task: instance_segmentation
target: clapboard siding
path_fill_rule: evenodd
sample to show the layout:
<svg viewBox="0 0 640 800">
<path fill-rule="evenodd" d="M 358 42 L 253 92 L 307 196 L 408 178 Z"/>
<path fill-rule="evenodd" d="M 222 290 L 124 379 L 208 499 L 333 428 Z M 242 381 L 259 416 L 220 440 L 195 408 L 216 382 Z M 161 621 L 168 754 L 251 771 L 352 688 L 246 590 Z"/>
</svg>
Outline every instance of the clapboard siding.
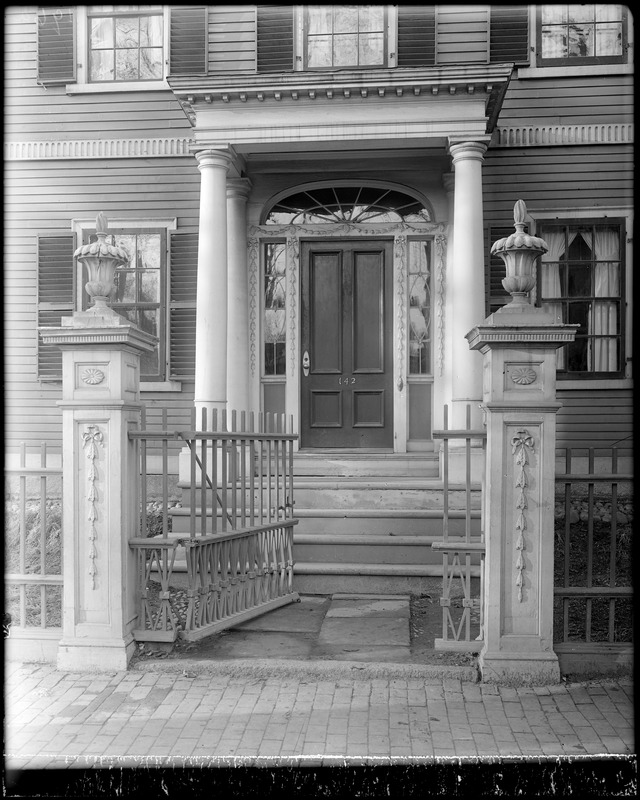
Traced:
<svg viewBox="0 0 640 800">
<path fill-rule="evenodd" d="M 441 65 L 482 62 L 486 63 L 488 59 L 489 15 L 489 7 L 480 5 L 474 6 L 461 6 L 437 6 L 436 11 L 436 64 Z"/>
<path fill-rule="evenodd" d="M 560 381 L 557 392 L 558 400 L 564 404 L 557 416 L 557 447 L 585 447 L 594 446 L 609 447 L 615 444 L 630 448 L 633 444 L 633 390 L 562 390 Z"/>
<path fill-rule="evenodd" d="M 633 145 L 586 146 L 515 149 L 491 149 L 487 152 L 483 169 L 483 196 L 485 222 L 505 225 L 512 217 L 515 199 L 523 199 L 530 209 L 559 208 L 593 208 L 596 215 L 598 206 L 633 205 Z"/>
<path fill-rule="evenodd" d="M 545 79 L 512 80 L 502 106 L 498 127 L 503 128 L 513 125 L 553 125 L 633 123 L 634 102 L 635 98 L 633 77 L 624 75 L 610 76 L 591 76 L 566 78 L 561 81 Z"/>
<path fill-rule="evenodd" d="M 256 72 L 256 15 L 255 6 L 235 5 L 237 6 L 213 6 L 209 8 L 209 72 L 214 73 Z"/>
</svg>

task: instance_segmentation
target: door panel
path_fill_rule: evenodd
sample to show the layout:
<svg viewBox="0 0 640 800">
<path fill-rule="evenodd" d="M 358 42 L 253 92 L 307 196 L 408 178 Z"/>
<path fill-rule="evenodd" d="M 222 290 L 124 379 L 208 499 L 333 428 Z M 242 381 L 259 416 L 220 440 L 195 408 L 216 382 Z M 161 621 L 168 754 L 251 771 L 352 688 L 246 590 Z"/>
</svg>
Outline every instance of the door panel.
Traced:
<svg viewBox="0 0 640 800">
<path fill-rule="evenodd" d="M 392 335 L 392 243 L 388 241 L 352 241 L 301 242 L 302 347 L 303 357 L 301 384 L 301 447 L 334 448 L 391 448 L 393 444 Z"/>
</svg>

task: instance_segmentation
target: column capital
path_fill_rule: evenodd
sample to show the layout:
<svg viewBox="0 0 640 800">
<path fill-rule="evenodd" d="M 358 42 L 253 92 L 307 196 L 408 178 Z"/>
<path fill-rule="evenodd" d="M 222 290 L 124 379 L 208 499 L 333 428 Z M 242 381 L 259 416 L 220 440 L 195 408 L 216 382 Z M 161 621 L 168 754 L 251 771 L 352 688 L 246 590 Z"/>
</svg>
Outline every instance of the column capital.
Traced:
<svg viewBox="0 0 640 800">
<path fill-rule="evenodd" d="M 223 149 L 208 149 L 199 151 L 195 153 L 195 157 L 198 163 L 198 168 L 201 172 L 204 168 L 213 167 L 222 168 L 228 171 L 235 162 L 237 156 L 231 147 Z"/>
<path fill-rule="evenodd" d="M 252 181 L 248 178 L 229 178 L 227 181 L 227 199 L 236 198 L 247 200 L 252 187 Z"/>
<path fill-rule="evenodd" d="M 448 153 L 452 156 L 453 165 L 462 160 L 477 160 L 482 162 L 490 140 L 488 136 L 484 140 L 480 139 L 472 141 L 465 141 L 449 137 Z"/>
</svg>

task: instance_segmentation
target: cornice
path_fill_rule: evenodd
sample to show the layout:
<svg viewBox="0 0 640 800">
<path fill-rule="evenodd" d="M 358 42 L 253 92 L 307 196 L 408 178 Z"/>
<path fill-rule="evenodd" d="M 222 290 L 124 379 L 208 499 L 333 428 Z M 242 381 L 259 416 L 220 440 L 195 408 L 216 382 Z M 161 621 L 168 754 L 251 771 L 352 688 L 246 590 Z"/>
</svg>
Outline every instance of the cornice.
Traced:
<svg viewBox="0 0 640 800">
<path fill-rule="evenodd" d="M 60 160 L 83 159 L 188 157 L 193 158 L 191 147 L 193 141 L 191 137 L 170 138 L 166 137 L 156 137 L 152 138 L 130 138 L 97 140 L 77 139 L 54 141 L 27 141 L 5 142 L 4 149 L 4 160 Z"/>
<path fill-rule="evenodd" d="M 486 95 L 487 115 L 493 124 L 513 71 L 513 64 L 499 64 L 393 69 L 326 72 L 299 72 L 272 74 L 189 76 L 168 78 L 168 82 L 190 121 L 194 124 L 197 106 L 234 103 L 241 104 L 279 103 L 284 100 L 310 102 L 319 99 L 325 100 L 363 98 L 381 99 L 408 96 L 424 97 L 447 96 L 466 97 L 473 95 Z"/>
</svg>

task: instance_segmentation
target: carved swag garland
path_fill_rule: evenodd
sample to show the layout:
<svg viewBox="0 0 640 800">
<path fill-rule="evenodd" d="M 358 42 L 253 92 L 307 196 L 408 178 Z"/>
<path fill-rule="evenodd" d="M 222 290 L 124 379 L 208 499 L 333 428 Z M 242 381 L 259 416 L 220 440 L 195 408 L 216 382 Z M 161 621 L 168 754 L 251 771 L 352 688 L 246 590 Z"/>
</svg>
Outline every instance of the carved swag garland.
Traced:
<svg viewBox="0 0 640 800">
<path fill-rule="evenodd" d="M 522 603 L 523 572 L 525 568 L 523 553 L 525 546 L 524 532 L 526 528 L 526 518 L 524 512 L 527 507 L 527 498 L 526 494 L 527 484 L 527 476 L 525 468 L 528 463 L 528 451 L 533 451 L 534 445 L 533 438 L 527 430 L 518 430 L 511 441 L 512 452 L 515 456 L 515 468 L 516 480 L 515 487 L 519 490 L 516 503 L 517 518 L 515 528 L 517 536 L 515 548 L 518 552 L 518 557 L 516 563 L 516 585 L 518 589 L 518 600 Z"/>
</svg>

